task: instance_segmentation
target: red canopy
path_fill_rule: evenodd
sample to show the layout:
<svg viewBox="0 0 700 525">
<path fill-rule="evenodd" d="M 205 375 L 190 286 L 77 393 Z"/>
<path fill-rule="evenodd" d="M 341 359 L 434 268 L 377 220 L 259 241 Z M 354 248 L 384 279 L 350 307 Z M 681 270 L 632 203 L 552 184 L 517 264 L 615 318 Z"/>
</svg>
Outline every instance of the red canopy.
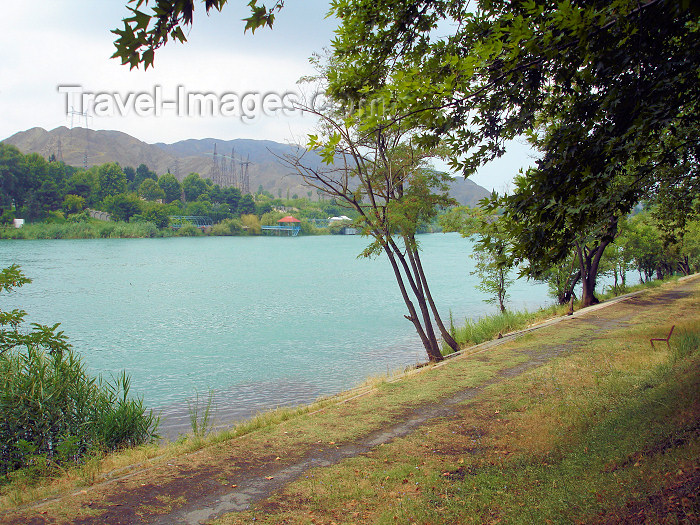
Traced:
<svg viewBox="0 0 700 525">
<path fill-rule="evenodd" d="M 301 221 L 297 219 L 290 215 L 282 218 L 277 222 L 284 223 L 300 223 Z"/>
</svg>

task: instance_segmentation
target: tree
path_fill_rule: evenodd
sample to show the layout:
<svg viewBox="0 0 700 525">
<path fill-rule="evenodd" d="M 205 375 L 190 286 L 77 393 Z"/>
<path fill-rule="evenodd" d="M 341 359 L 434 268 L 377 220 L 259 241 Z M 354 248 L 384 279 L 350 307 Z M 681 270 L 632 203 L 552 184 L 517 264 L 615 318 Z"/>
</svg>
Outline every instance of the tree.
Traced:
<svg viewBox="0 0 700 525">
<path fill-rule="evenodd" d="M 457 231 L 464 237 L 479 240 L 474 245 L 472 257 L 476 262 L 475 270 L 470 274 L 479 276 L 480 284 L 476 286 L 490 296 L 484 302 L 498 304 L 501 314 L 506 311 L 505 304 L 508 298 L 507 288 L 514 282 L 509 276 L 512 266 L 512 262 L 509 253 L 511 249 L 510 240 L 499 217 L 495 215 L 488 215 L 482 208 L 456 207 L 448 211 L 440 217 L 439 223 L 444 232 Z"/>
<path fill-rule="evenodd" d="M 651 280 L 660 264 L 662 254 L 663 250 L 663 246 L 660 234 L 652 223 L 648 214 L 640 214 L 631 218 L 627 222 L 627 230 L 626 243 L 640 276 L 640 281 L 645 282 Z"/>
<path fill-rule="evenodd" d="M 138 188 L 138 195 L 144 199 L 148 201 L 153 201 L 165 198 L 165 191 L 160 187 L 156 181 L 150 178 L 147 178 L 142 182 Z"/>
<path fill-rule="evenodd" d="M 76 172 L 70 177 L 66 183 L 66 193 L 76 195 L 83 197 L 86 201 L 86 203 L 93 203 L 97 199 L 98 187 L 97 171 L 95 167 L 88 170 L 80 170 Z"/>
<path fill-rule="evenodd" d="M 0 142 L 0 206 L 8 206 L 18 208 L 22 207 L 25 203 L 27 193 L 23 183 L 27 176 L 27 167 L 22 153 L 14 146 Z"/>
<path fill-rule="evenodd" d="M 54 211 L 59 209 L 62 204 L 61 194 L 57 185 L 53 180 L 49 179 L 44 181 L 35 193 L 38 203 L 47 211 Z"/>
<path fill-rule="evenodd" d="M 141 209 L 140 201 L 136 195 L 132 193 L 120 193 L 120 194 L 108 196 L 104 201 L 106 210 L 109 212 L 113 220 L 128 222 L 131 217 L 140 213 Z"/>
<path fill-rule="evenodd" d="M 85 206 L 85 200 L 82 196 L 70 194 L 65 196 L 63 203 L 63 207 L 64 211 L 68 214 L 72 214 L 79 213 L 84 210 Z"/>
<path fill-rule="evenodd" d="M 133 180 L 129 183 L 128 188 L 133 191 L 137 191 L 141 184 L 146 180 L 151 179 L 157 182 L 158 178 L 156 173 L 150 170 L 146 165 L 142 163 L 137 168 L 134 173 Z"/>
<path fill-rule="evenodd" d="M 219 202 L 216 202 L 211 205 L 209 212 L 209 216 L 215 224 L 232 216 L 228 204 Z"/>
<path fill-rule="evenodd" d="M 476 269 L 471 273 L 478 276 L 481 282 L 476 287 L 490 296 L 483 301 L 489 303 L 498 304 L 501 314 L 506 311 L 505 305 L 509 297 L 506 289 L 513 283 L 513 279 L 509 277 L 509 267 L 507 263 L 507 257 L 505 253 L 505 246 L 501 245 L 501 250 L 486 248 L 482 245 L 477 245 L 472 255 L 476 262 Z"/>
<path fill-rule="evenodd" d="M 547 283 L 549 295 L 556 299 L 559 305 L 569 304 L 575 296 L 574 289 L 580 279 L 581 274 L 579 266 L 577 263 L 578 256 L 572 251 L 567 258 L 540 273 L 536 280 Z"/>
<path fill-rule="evenodd" d="M 207 200 L 199 200 L 188 203 L 186 209 L 186 214 L 192 216 L 210 216 L 212 207 L 212 203 Z"/>
<path fill-rule="evenodd" d="M 515 244 L 518 258 L 534 263 L 535 273 L 562 261 L 573 247 L 577 252 L 584 291 L 583 303 L 596 302 L 592 292 L 601 255 L 615 234 L 617 217 L 628 213 L 640 199 L 654 197 L 663 186 L 697 191 L 697 103 L 700 87 L 696 79 L 699 55 L 697 10 L 686 9 L 682 3 L 660 0 L 639 3 L 630 0 L 578 3 L 545 2 L 515 3 L 502 1 L 482 2 L 477 7 L 465 1 L 345 1 L 334 2 L 333 11 L 343 22 L 334 45 L 334 68 L 330 77 L 329 94 L 357 113 L 371 114 L 373 108 L 390 106 L 396 120 L 424 129 L 423 138 L 428 144 L 447 139 L 453 151 L 453 166 L 468 176 L 484 163 L 503 154 L 506 141 L 526 132 L 541 152 L 536 169 L 527 172 L 520 194 L 499 202 L 516 221 L 525 218 L 530 227 Z M 375 123 L 385 117 L 375 111 Z"/>
<path fill-rule="evenodd" d="M 255 214 L 255 203 L 252 195 L 246 193 L 241 199 L 239 203 L 237 211 L 241 216 Z"/>
<path fill-rule="evenodd" d="M 434 329 L 435 324 L 446 343 L 455 351 L 459 348 L 442 321 L 429 289 L 427 279 L 422 266 L 416 234 L 420 222 L 431 220 L 437 213 L 438 208 L 452 205 L 456 202 L 449 197 L 447 185 L 448 175 L 434 170 L 427 164 L 429 159 L 440 155 L 440 150 L 416 148 L 411 141 L 412 130 L 377 127 L 368 132 L 360 131 L 351 119 L 344 119 L 331 108 L 324 112 L 311 108 L 306 108 L 322 120 L 321 135 L 310 136 L 308 149 L 319 151 L 326 166 L 316 167 L 305 162 L 304 155 L 287 157 L 287 161 L 302 177 L 307 185 L 322 191 L 357 213 L 355 224 L 363 235 L 371 238 L 371 243 L 362 253 L 366 258 L 384 254 L 392 267 L 401 295 L 408 310 L 406 317 L 413 325 L 431 361 L 443 360 Z"/>
<path fill-rule="evenodd" d="M 18 180 L 18 189 L 25 197 L 28 200 L 34 197 L 39 204 L 42 210 L 48 211 L 57 209 L 57 201 L 61 200 L 59 193 L 59 185 L 60 183 L 49 177 L 49 164 L 42 156 L 37 153 L 31 153 L 24 156 L 25 173 Z"/>
<path fill-rule="evenodd" d="M 111 31 L 119 37 L 115 42 L 116 50 L 112 58 L 121 58 L 122 64 L 129 64 L 131 68 L 137 68 L 142 62 L 145 69 L 153 65 L 155 50 L 166 44 L 170 39 L 183 43 L 187 40 L 182 27 L 191 25 L 193 21 L 195 0 L 158 0 L 150 13 L 140 10 L 145 0 L 129 0 L 135 7 L 126 6 L 132 15 L 123 20 L 124 28 Z M 285 0 L 277 0 L 268 8 L 265 4 L 257 5 L 257 0 L 248 3 L 251 15 L 245 19 L 245 31 L 249 29 L 253 32 L 257 29 L 265 26 L 272 27 L 276 14 L 282 7 Z M 203 0 L 207 14 L 213 9 L 220 11 L 228 0 Z"/>
<path fill-rule="evenodd" d="M 133 184 L 136 177 L 136 172 L 134 168 L 130 166 L 126 166 L 122 168 L 124 172 L 127 179 L 127 184 L 129 188 L 133 188 Z"/>
<path fill-rule="evenodd" d="M 140 216 L 146 221 L 151 222 L 158 228 L 164 228 L 168 227 L 170 221 L 168 212 L 162 204 L 148 202 L 143 204 Z"/>
<path fill-rule="evenodd" d="M 222 196 L 223 200 L 229 207 L 231 213 L 236 215 L 242 197 L 241 193 L 239 189 L 231 186 L 222 189 Z"/>
<path fill-rule="evenodd" d="M 107 163 L 100 166 L 97 170 L 97 178 L 99 199 L 103 200 L 108 197 L 126 192 L 126 176 L 118 163 Z"/>
<path fill-rule="evenodd" d="M 164 199 L 166 203 L 170 203 L 181 198 L 182 190 L 181 185 L 174 175 L 168 173 L 161 176 L 158 180 L 158 184 L 165 194 Z"/>
<path fill-rule="evenodd" d="M 632 269 L 632 264 L 633 258 L 628 245 L 629 241 L 630 230 L 627 224 L 628 222 L 627 218 L 621 218 L 618 225 L 618 234 L 613 242 L 608 247 L 601 262 L 602 274 L 612 274 L 614 279 L 613 286 L 613 290 L 615 294 L 623 293 L 626 289 L 628 271 Z"/>
<path fill-rule="evenodd" d="M 255 214 L 261 217 L 266 214 L 272 211 L 273 209 L 271 202 L 268 200 L 263 201 L 255 203 Z"/>
<path fill-rule="evenodd" d="M 185 177 L 182 182 L 182 189 L 187 201 L 195 201 L 202 195 L 207 192 L 207 186 L 205 180 L 200 177 L 198 173 L 191 173 Z"/>
</svg>

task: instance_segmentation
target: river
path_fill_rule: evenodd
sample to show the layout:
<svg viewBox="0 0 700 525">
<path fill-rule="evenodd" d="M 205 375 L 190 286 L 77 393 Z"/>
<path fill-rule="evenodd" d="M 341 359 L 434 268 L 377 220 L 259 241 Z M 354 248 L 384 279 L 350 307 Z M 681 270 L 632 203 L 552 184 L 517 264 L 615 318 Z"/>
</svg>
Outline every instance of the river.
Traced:
<svg viewBox="0 0 700 525">
<path fill-rule="evenodd" d="M 368 241 L 358 236 L 321 236 L 317 237 L 231 237 L 28 241 L 1 241 L 0 264 L 4 267 L 16 262 L 34 282 L 0 298 L 0 309 L 22 308 L 29 313 L 29 321 L 47 324 L 59 323 L 90 372 L 108 378 L 125 369 L 132 379 L 132 392 L 163 416 L 166 435 L 188 430 L 187 401 L 214 390 L 218 420 L 240 420 L 267 408 L 304 403 L 355 386 L 369 376 L 396 370 L 427 359 L 411 323 L 403 317 L 406 311 L 387 260 L 356 258 Z M 470 242 L 454 234 L 421 235 L 422 257 L 433 295 L 446 323 L 451 310 L 457 323 L 494 312 L 496 308 L 483 302 L 484 294 L 476 288 Z M 510 290 L 512 309 L 534 309 L 549 302 L 544 285 L 519 280 Z"/>
</svg>

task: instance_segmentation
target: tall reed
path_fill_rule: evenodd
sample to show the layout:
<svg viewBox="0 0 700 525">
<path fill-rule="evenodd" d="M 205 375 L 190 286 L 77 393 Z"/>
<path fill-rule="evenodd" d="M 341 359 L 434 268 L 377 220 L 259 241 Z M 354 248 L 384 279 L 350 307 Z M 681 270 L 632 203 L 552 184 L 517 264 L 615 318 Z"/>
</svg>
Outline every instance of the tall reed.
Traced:
<svg viewBox="0 0 700 525">
<path fill-rule="evenodd" d="M 129 399 L 129 379 L 124 373 L 110 382 L 88 375 L 81 359 L 70 349 L 52 353 L 28 344 L 25 348 L 17 347 L 0 352 L 0 461 L 0 476 L 6 476 L 16 469 L 50 463 L 57 465 L 77 461 L 87 454 L 141 444 L 155 439 L 158 419 L 144 407 L 141 399 Z"/>
<path fill-rule="evenodd" d="M 450 322 L 450 331 L 454 338 L 460 346 L 472 346 L 496 338 L 501 334 L 523 329 L 533 323 L 547 318 L 557 314 L 558 308 L 555 306 L 547 308 L 543 308 L 534 312 L 516 312 L 508 310 L 502 313 L 481 317 L 476 320 L 466 319 L 463 327 L 455 327 L 451 317 Z M 449 353 L 444 348 L 442 353 Z"/>
</svg>

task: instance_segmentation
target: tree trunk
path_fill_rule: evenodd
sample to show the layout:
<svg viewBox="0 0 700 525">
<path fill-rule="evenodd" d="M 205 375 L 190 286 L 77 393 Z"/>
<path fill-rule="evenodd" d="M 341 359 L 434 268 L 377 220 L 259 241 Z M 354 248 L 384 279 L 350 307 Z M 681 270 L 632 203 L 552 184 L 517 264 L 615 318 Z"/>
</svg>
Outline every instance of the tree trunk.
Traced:
<svg viewBox="0 0 700 525">
<path fill-rule="evenodd" d="M 581 307 L 583 308 L 600 303 L 594 293 L 595 285 L 595 280 L 588 277 L 582 279 L 582 296 Z"/>
<path fill-rule="evenodd" d="M 505 270 L 502 268 L 498 268 L 498 304 L 501 308 L 501 312 L 502 314 L 506 313 L 506 307 L 503 303 L 506 293 L 506 281 Z"/>
<path fill-rule="evenodd" d="M 431 361 L 438 361 L 443 359 L 435 334 L 422 283 L 418 275 L 416 275 L 416 269 L 411 256 L 412 252 L 410 247 L 406 245 L 406 251 L 412 264 L 410 268 L 402 251 L 391 241 L 390 245 L 393 250 L 394 254 L 399 260 L 404 268 L 405 273 L 416 298 L 423 320 L 423 328 L 430 343 L 431 349 L 428 354 Z"/>
<path fill-rule="evenodd" d="M 450 333 L 445 327 L 442 321 L 434 302 L 428 286 L 427 280 L 425 276 L 419 254 L 417 251 L 413 251 L 413 258 L 409 251 L 409 256 L 419 278 L 429 305 L 433 314 L 434 319 L 446 344 L 454 351 L 459 351 L 459 346 Z"/>
<path fill-rule="evenodd" d="M 600 242 L 595 246 L 590 248 L 584 244 L 576 243 L 577 251 L 581 273 L 582 291 L 582 296 L 581 307 L 584 308 L 600 302 L 594 294 L 595 289 L 597 274 L 601 258 L 605 249 L 611 242 L 617 229 L 617 218 L 613 217 L 608 225 L 606 234 Z"/>
<path fill-rule="evenodd" d="M 565 293 L 564 301 L 559 304 L 566 304 L 570 302 L 574 297 L 574 289 L 581 277 L 581 270 L 579 269 L 576 274 L 570 278 L 568 284 L 567 289 Z"/>
<path fill-rule="evenodd" d="M 436 362 L 444 359 L 439 350 L 432 327 L 428 325 L 429 331 L 424 330 L 414 305 L 410 299 L 403 280 L 403 276 L 396 260 L 395 254 L 388 245 L 384 245 L 384 250 L 391 264 L 404 301 L 409 311 L 409 315 L 405 317 L 412 322 L 421 340 L 431 362 Z M 424 303 L 421 309 L 426 310 Z M 420 297 L 417 298 L 420 303 Z"/>
</svg>

